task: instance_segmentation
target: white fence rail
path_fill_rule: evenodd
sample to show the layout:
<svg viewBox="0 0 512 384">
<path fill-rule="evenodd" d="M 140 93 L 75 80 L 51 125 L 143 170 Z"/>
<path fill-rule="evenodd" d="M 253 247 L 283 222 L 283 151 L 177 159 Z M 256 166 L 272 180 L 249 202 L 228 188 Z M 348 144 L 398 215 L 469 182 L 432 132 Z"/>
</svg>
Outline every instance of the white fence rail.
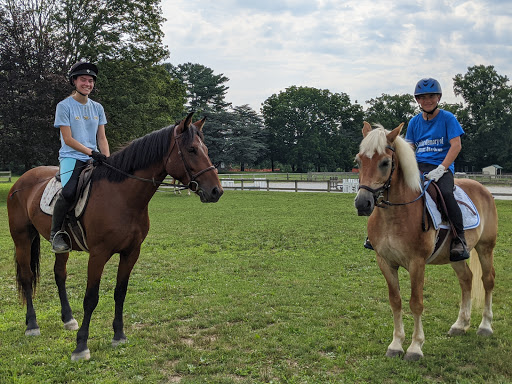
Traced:
<svg viewBox="0 0 512 384">
<path fill-rule="evenodd" d="M 222 187 L 227 190 L 252 190 L 275 191 L 318 192 L 357 193 L 359 183 L 358 179 L 344 179 L 340 180 L 333 178 L 324 181 L 294 180 L 277 180 L 262 178 L 238 179 L 222 178 L 221 183 Z"/>
</svg>

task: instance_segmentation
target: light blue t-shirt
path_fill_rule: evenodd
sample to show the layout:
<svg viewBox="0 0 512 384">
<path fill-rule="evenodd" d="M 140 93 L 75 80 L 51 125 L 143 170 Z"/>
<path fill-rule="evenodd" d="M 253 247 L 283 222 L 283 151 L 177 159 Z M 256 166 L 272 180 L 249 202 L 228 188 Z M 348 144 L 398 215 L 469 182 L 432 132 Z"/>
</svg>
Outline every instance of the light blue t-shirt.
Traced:
<svg viewBox="0 0 512 384">
<path fill-rule="evenodd" d="M 456 137 L 463 135 L 464 131 L 454 115 L 451 112 L 440 109 L 438 115 L 434 118 L 426 121 L 420 113 L 410 120 L 405 137 L 406 141 L 413 144 L 416 148 L 416 158 L 419 163 L 426 163 L 434 165 L 440 165 L 443 161 L 450 148 L 450 140 Z M 454 164 L 453 163 L 448 167 L 454 174 Z"/>
<path fill-rule="evenodd" d="M 91 150 L 98 151 L 97 146 L 97 133 L 99 125 L 103 125 L 107 123 L 105 114 L 102 105 L 88 98 L 86 105 L 80 103 L 70 96 L 62 101 L 57 105 L 54 125 L 57 129 L 61 126 L 70 126 L 73 138 Z M 89 156 L 73 149 L 65 144 L 61 133 L 60 137 L 61 141 L 61 147 L 59 151 L 59 160 L 66 158 L 74 158 L 85 162 L 89 160 Z"/>
</svg>

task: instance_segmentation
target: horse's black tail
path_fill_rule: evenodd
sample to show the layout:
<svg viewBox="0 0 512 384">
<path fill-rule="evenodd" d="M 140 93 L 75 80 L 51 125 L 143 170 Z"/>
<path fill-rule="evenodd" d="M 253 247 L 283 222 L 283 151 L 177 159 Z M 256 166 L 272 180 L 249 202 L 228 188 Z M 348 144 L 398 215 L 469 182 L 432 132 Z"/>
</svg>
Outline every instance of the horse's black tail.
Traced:
<svg viewBox="0 0 512 384">
<path fill-rule="evenodd" d="M 32 236 L 30 258 L 30 268 L 32 273 L 31 284 L 32 292 L 32 296 L 35 294 L 40 275 L 40 234 L 36 231 Z M 18 291 L 24 302 L 27 301 L 23 291 L 23 283 L 21 280 L 21 272 L 19 263 L 16 260 L 16 278 Z"/>
</svg>

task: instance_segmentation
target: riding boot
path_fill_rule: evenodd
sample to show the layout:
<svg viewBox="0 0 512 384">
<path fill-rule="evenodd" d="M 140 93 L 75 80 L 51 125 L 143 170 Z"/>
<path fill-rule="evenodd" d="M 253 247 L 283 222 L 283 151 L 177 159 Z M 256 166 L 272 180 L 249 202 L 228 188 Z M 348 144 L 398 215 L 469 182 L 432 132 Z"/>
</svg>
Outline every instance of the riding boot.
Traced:
<svg viewBox="0 0 512 384">
<path fill-rule="evenodd" d="M 370 250 L 374 250 L 374 249 L 371 243 L 370 242 L 368 237 L 367 237 L 363 245 L 364 247 L 365 248 Z"/>
<path fill-rule="evenodd" d="M 63 223 L 67 213 L 72 204 L 67 201 L 60 193 L 59 196 L 55 204 L 52 217 L 52 224 L 50 236 L 50 241 L 52 244 L 52 251 L 56 253 L 64 253 L 70 251 L 70 247 L 66 240 L 66 232 L 62 230 Z"/>
<path fill-rule="evenodd" d="M 451 243 L 450 258 L 450 262 L 455 262 L 465 260 L 470 257 L 469 253 L 467 249 L 465 237 L 463 232 L 457 235 L 457 237 L 453 238 Z"/>
</svg>

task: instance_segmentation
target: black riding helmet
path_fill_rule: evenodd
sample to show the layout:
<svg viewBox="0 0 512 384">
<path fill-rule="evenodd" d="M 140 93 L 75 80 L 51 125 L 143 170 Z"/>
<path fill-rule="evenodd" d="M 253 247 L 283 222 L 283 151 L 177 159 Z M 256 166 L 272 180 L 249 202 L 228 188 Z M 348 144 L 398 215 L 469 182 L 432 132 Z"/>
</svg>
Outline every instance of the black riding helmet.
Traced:
<svg viewBox="0 0 512 384">
<path fill-rule="evenodd" d="M 70 84 L 74 86 L 73 80 L 80 75 L 87 75 L 92 76 L 95 83 L 97 78 L 98 70 L 97 66 L 91 63 L 85 62 L 78 62 L 72 66 L 69 72 L 68 77 Z"/>
</svg>

